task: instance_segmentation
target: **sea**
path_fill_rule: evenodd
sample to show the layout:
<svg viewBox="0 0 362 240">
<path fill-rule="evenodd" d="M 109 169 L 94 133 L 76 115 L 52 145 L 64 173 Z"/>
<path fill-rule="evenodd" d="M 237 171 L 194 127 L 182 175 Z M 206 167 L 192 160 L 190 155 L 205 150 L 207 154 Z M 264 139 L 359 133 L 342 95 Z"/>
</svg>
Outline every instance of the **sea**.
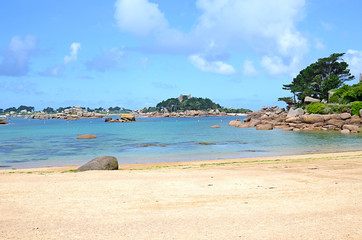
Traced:
<svg viewBox="0 0 362 240">
<path fill-rule="evenodd" d="M 312 132 L 293 132 L 276 129 L 269 131 L 263 131 L 252 128 L 236 128 L 227 125 L 232 120 L 238 119 L 242 120 L 246 117 L 234 116 L 225 116 L 223 117 L 168 118 L 137 118 L 137 122 L 123 123 L 107 123 L 102 119 L 80 119 L 75 121 L 57 120 L 40 120 L 17 118 L 10 118 L 7 125 L 0 125 L 0 169 L 10 169 L 80 165 L 85 163 L 96 157 L 107 155 L 117 157 L 119 164 L 209 160 L 290 155 L 298 154 L 355 151 L 362 151 L 362 133 L 345 135 L 337 132 L 316 131 Z M 95 134 L 97 139 L 77 139 L 76 137 L 83 134 Z M 219 125 L 221 128 L 210 128 L 214 125 Z"/>
</svg>

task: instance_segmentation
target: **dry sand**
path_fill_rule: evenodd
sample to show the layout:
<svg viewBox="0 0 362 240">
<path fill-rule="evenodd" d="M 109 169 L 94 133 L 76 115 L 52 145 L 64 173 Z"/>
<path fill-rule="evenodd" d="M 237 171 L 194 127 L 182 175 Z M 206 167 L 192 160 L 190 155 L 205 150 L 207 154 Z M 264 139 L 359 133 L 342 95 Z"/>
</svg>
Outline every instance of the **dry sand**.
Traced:
<svg viewBox="0 0 362 240">
<path fill-rule="evenodd" d="M 0 239 L 241 239 L 362 239 L 362 152 L 342 153 L 265 158 L 223 160 L 224 164 L 214 164 L 222 161 L 120 166 L 128 170 L 117 171 L 61 172 L 65 169 L 43 169 L 9 170 L 0 170 Z M 140 168 L 144 170 L 129 170 L 130 168 Z"/>
</svg>

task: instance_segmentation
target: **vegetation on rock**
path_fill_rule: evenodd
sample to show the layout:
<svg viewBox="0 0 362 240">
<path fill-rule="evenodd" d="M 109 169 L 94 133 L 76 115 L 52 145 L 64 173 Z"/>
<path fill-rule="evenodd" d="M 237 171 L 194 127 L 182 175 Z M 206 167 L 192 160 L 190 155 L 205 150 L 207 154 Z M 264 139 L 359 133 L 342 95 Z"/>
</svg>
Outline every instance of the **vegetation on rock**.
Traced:
<svg viewBox="0 0 362 240">
<path fill-rule="evenodd" d="M 293 97 L 287 97 L 279 98 L 280 101 L 284 101 L 288 104 L 294 103 L 295 104 L 303 104 L 306 96 L 317 98 L 323 100 L 328 100 L 328 95 L 330 90 L 338 88 L 343 85 L 344 82 L 354 79 L 354 77 L 350 72 L 348 68 L 348 64 L 342 59 L 343 53 L 335 53 L 325 58 L 318 59 L 318 61 L 310 65 L 306 68 L 300 71 L 300 72 L 293 80 L 291 84 L 287 84 L 283 85 L 283 89 L 290 91 L 293 95 Z"/>
<path fill-rule="evenodd" d="M 362 82 L 359 83 L 351 86 L 347 85 L 345 85 L 340 88 L 333 91 L 331 97 L 329 98 L 329 102 L 334 103 L 338 103 L 347 104 L 356 101 L 362 101 Z"/>
</svg>

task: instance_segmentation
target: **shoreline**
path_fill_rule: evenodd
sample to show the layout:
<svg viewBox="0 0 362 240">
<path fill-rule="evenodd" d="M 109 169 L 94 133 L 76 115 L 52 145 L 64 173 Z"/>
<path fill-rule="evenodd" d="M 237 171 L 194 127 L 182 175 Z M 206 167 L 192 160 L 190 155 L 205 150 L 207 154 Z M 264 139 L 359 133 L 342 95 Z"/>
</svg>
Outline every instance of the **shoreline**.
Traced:
<svg viewBox="0 0 362 240">
<path fill-rule="evenodd" d="M 186 167 L 209 166 L 241 164 L 270 162 L 276 161 L 281 162 L 300 160 L 313 159 L 318 160 L 322 160 L 326 158 L 356 156 L 360 156 L 362 159 L 362 150 L 358 151 L 332 152 L 289 155 L 262 157 L 238 158 L 211 160 L 184 161 L 168 162 L 146 163 L 119 164 L 119 170 L 143 170 L 147 169 L 170 168 Z M 63 166 L 49 167 L 37 167 L 9 169 L 0 169 L 0 174 L 4 173 L 31 172 L 56 172 L 75 171 L 82 164 L 67 164 Z"/>
</svg>

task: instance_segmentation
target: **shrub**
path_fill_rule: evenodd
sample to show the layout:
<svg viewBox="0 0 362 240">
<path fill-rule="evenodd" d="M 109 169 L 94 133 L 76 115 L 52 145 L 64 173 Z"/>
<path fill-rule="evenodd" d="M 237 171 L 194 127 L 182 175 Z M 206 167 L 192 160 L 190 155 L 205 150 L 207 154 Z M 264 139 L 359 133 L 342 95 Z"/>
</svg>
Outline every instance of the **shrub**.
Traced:
<svg viewBox="0 0 362 240">
<path fill-rule="evenodd" d="M 335 114 L 347 112 L 350 112 L 351 106 L 351 104 L 344 104 L 330 103 L 328 104 L 327 104 L 324 110 L 324 113 L 327 114 Z"/>
<path fill-rule="evenodd" d="M 351 109 L 351 113 L 354 115 L 355 115 L 359 116 L 359 112 L 361 108 L 362 110 L 362 101 L 356 101 L 352 103 Z"/>
<path fill-rule="evenodd" d="M 317 102 L 316 102 L 309 104 L 307 107 L 307 112 L 311 114 L 324 114 L 325 112 L 326 104 L 321 103 Z"/>
<path fill-rule="evenodd" d="M 351 86 L 345 85 L 340 88 L 335 90 L 333 95 L 329 98 L 329 102 L 332 103 L 340 103 L 347 104 L 356 101 L 361 101 L 362 99 L 362 83 L 359 83 Z"/>
</svg>

